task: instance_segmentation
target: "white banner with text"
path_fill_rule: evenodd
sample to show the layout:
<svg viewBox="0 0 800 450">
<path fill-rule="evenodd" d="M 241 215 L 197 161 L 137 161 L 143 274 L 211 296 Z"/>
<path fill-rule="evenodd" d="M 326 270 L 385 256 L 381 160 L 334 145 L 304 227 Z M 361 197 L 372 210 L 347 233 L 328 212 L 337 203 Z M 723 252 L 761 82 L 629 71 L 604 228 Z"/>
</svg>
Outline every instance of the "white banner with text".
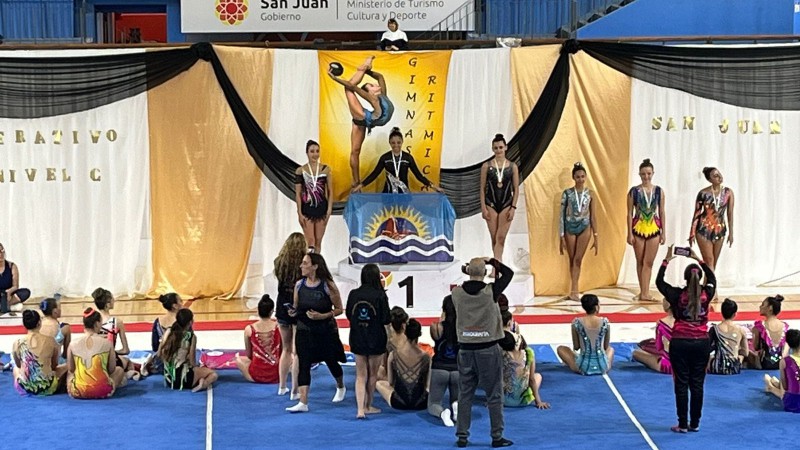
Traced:
<svg viewBox="0 0 800 450">
<path fill-rule="evenodd" d="M 452 31 L 469 31 L 474 25 L 474 20 L 466 12 L 475 10 L 463 0 L 181 0 L 181 29 L 183 33 L 233 33 L 306 32 L 373 32 L 386 31 L 388 19 L 395 19 L 403 31 L 424 31 L 432 29 L 452 15 L 448 29 Z"/>
</svg>

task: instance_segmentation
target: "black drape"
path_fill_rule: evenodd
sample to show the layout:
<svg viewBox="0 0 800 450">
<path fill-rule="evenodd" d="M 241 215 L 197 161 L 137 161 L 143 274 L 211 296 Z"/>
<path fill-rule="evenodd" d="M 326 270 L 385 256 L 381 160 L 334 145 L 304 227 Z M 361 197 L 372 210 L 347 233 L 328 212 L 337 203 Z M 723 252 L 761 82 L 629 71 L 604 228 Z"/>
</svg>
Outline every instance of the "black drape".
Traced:
<svg viewBox="0 0 800 450">
<path fill-rule="evenodd" d="M 519 164 L 520 182 L 530 175 L 541 158 L 556 132 L 562 114 L 569 88 L 569 53 L 562 51 L 540 96 L 532 111 L 516 134 L 507 143 L 507 158 Z M 442 168 L 440 174 L 441 185 L 454 208 L 458 218 L 467 217 L 481 212 L 480 197 L 480 173 L 483 162 L 463 168 Z M 453 149 L 443 149 L 444 153 Z"/>
<path fill-rule="evenodd" d="M 159 85 L 191 67 L 198 60 L 197 47 L 104 56 L 30 58 L 24 57 L 0 58 L 0 117 L 24 119 L 59 115 L 92 109 L 133 96 Z"/>
<path fill-rule="evenodd" d="M 697 96 L 741 107 L 770 110 L 800 110 L 800 49 L 796 46 L 722 47 L 718 46 L 698 47 L 590 42 L 581 41 L 578 45 L 580 49 L 608 66 L 629 76 L 658 86 L 680 90 Z"/>
</svg>

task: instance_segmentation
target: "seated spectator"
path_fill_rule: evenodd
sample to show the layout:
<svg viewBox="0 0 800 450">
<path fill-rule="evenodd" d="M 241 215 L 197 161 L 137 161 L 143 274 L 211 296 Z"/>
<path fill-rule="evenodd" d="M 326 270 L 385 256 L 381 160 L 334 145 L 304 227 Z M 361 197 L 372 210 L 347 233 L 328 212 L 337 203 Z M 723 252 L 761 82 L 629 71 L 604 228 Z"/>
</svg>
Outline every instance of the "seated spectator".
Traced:
<svg viewBox="0 0 800 450">
<path fill-rule="evenodd" d="M 792 329 L 786 332 L 786 342 L 790 350 L 786 356 L 782 358 L 779 364 L 780 374 L 780 380 L 767 374 L 764 375 L 765 385 L 765 390 L 783 400 L 784 410 L 788 412 L 800 413 L 800 369 L 797 367 L 800 366 L 800 330 Z"/>
<path fill-rule="evenodd" d="M 181 309 L 176 315 L 176 321 L 165 334 L 159 349 L 158 354 L 164 364 L 164 382 L 167 387 L 178 390 L 189 389 L 195 392 L 208 388 L 218 377 L 215 371 L 204 367 L 198 367 L 196 360 L 196 347 L 197 339 L 192 329 L 193 319 L 193 312 L 188 309 Z"/>
<path fill-rule="evenodd" d="M 59 387 L 64 385 L 64 379 L 66 372 L 66 366 L 58 365 L 59 353 L 59 344 L 50 336 L 45 335 L 40 332 L 41 322 L 40 314 L 32 310 L 25 310 L 23 314 L 23 324 L 27 331 L 26 335 L 15 342 L 12 350 L 14 386 L 21 395 L 52 395 Z"/>
<path fill-rule="evenodd" d="M 753 330 L 753 351 L 749 356 L 749 366 L 755 369 L 768 370 L 776 370 L 785 354 L 786 331 L 788 330 L 788 324 L 782 321 L 777 317 L 780 313 L 783 296 L 777 295 L 773 297 L 767 297 L 761 304 L 759 309 L 760 315 L 764 316 L 764 320 L 759 320 L 754 323 Z"/>
<path fill-rule="evenodd" d="M 721 304 L 721 312 L 724 320 L 719 324 L 713 324 L 709 332 L 713 354 L 710 360 L 708 371 L 713 374 L 727 375 L 740 373 L 742 365 L 749 352 L 746 332 L 741 326 L 734 323 L 738 307 L 735 301 L 726 298 Z"/>
<path fill-rule="evenodd" d="M 58 322 L 61 316 L 60 301 L 55 298 L 46 298 L 40 302 L 40 307 L 43 317 L 40 333 L 47 336 L 53 337 L 59 346 L 59 364 L 66 364 L 66 353 L 71 341 L 71 328 L 69 324 L 62 322 Z"/>
<path fill-rule="evenodd" d="M 672 368 L 669 356 L 669 347 L 672 336 L 672 329 L 675 319 L 671 312 L 670 304 L 664 299 L 662 302 L 662 306 L 667 315 L 656 322 L 655 339 L 650 339 L 643 341 L 639 344 L 640 348 L 633 351 L 632 359 L 643 364 L 652 370 L 666 374 L 672 374 Z"/>
<path fill-rule="evenodd" d="M 597 296 L 592 294 L 586 294 L 581 297 L 581 304 L 586 313 L 585 317 L 575 318 L 572 322 L 572 328 L 573 350 L 565 346 L 558 346 L 557 352 L 562 361 L 575 373 L 586 375 L 599 375 L 607 373 L 611 368 L 614 354 L 614 350 L 610 345 L 610 326 L 607 318 L 598 316 L 599 310 L 599 300 Z"/>
<path fill-rule="evenodd" d="M 380 45 L 381 49 L 387 51 L 393 51 L 406 50 L 408 47 L 408 39 L 406 33 L 399 30 L 399 23 L 393 18 L 388 20 L 387 24 L 389 31 L 384 32 L 381 38 Z"/>
<path fill-rule="evenodd" d="M 92 295 L 94 303 L 102 318 L 102 325 L 99 333 L 111 342 L 115 349 L 116 360 L 117 366 L 122 367 L 128 379 L 139 379 L 140 373 L 136 366 L 127 356 L 130 352 L 127 339 L 125 328 L 123 321 L 111 315 L 110 311 L 114 308 L 115 300 L 111 292 L 103 288 L 99 287 L 93 291 Z M 121 348 L 116 351 L 117 337 L 121 344 Z"/>
<path fill-rule="evenodd" d="M 68 372 L 67 383 L 67 390 L 70 396 L 77 399 L 101 399 L 111 397 L 117 388 L 125 385 L 126 381 L 125 374 L 122 367 L 117 366 L 117 360 L 113 345 L 110 341 L 100 334 L 102 323 L 102 315 L 97 311 L 90 307 L 83 312 L 84 337 L 70 344 L 67 355 Z"/>
<path fill-rule="evenodd" d="M 505 407 L 513 407 L 528 406 L 533 402 L 538 409 L 550 409 L 550 404 L 541 400 L 539 391 L 542 381 L 542 375 L 535 372 L 535 358 L 533 350 L 528 346 L 521 334 L 512 331 L 513 315 L 508 311 L 503 311 L 502 316 L 504 331 L 504 339 L 499 343 L 504 352 L 503 362 L 504 402 Z"/>
<path fill-rule="evenodd" d="M 405 329 L 406 341 L 397 346 L 389 355 L 387 366 L 387 380 L 378 380 L 376 388 L 384 399 L 392 408 L 400 410 L 425 410 L 427 407 L 431 360 L 430 356 L 418 347 L 418 339 L 421 335 L 421 324 L 415 319 L 410 319 Z"/>
<path fill-rule="evenodd" d="M 31 293 L 29 289 L 19 288 L 19 273 L 18 266 L 5 258 L 6 254 L 4 246 L 0 242 L 0 314 L 5 314 L 11 311 L 22 311 L 22 304 L 30 297 Z"/>
<path fill-rule="evenodd" d="M 432 323 L 430 327 L 430 333 L 434 343 L 434 353 L 432 360 L 428 402 L 428 414 L 440 418 L 445 426 L 453 427 L 457 419 L 459 387 L 458 386 L 459 376 L 457 359 L 459 348 L 456 327 L 456 310 L 453 302 L 452 295 L 447 295 L 443 301 L 441 318 L 439 322 Z M 443 408 L 442 403 L 445 393 L 449 388 L 449 402 L 450 408 Z"/>
<path fill-rule="evenodd" d="M 274 302 L 269 295 L 263 295 L 258 304 L 258 313 L 260 320 L 247 326 L 244 331 L 245 341 L 245 356 L 237 356 L 236 361 L 237 367 L 247 381 L 259 383 L 278 383 L 278 366 L 281 353 L 281 336 L 278 330 L 276 321 L 271 317 L 275 306 Z"/>
<path fill-rule="evenodd" d="M 174 324 L 177 312 L 183 308 L 183 303 L 181 298 L 175 293 L 168 293 L 160 296 L 159 301 L 167 312 L 156 318 L 153 323 L 151 331 L 151 348 L 153 352 L 142 365 L 140 371 L 142 376 L 147 376 L 153 373 L 163 373 L 163 363 L 157 355 L 160 344 L 166 331 Z"/>
</svg>

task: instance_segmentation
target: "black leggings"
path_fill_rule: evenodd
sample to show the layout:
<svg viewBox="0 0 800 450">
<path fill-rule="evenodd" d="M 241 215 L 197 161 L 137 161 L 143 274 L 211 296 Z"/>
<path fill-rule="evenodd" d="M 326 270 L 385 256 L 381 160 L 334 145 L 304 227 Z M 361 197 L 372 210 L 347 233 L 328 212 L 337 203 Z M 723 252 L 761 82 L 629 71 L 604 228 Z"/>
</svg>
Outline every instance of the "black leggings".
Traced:
<svg viewBox="0 0 800 450">
<path fill-rule="evenodd" d="M 674 388 L 678 421 L 678 426 L 685 429 L 689 427 L 698 428 L 702 412 L 704 383 L 710 350 L 710 342 L 709 338 L 695 339 L 687 339 L 673 338 L 670 343 L 669 355 L 673 370 Z M 690 421 L 686 420 L 688 415 L 692 416 Z M 691 392 L 691 400 L 688 398 Z"/>
<path fill-rule="evenodd" d="M 311 369 L 312 363 L 308 360 L 303 360 L 306 358 L 299 357 L 298 386 L 310 386 L 311 378 Z M 337 379 L 343 377 L 343 370 L 335 357 L 324 361 L 333 377 Z"/>
</svg>

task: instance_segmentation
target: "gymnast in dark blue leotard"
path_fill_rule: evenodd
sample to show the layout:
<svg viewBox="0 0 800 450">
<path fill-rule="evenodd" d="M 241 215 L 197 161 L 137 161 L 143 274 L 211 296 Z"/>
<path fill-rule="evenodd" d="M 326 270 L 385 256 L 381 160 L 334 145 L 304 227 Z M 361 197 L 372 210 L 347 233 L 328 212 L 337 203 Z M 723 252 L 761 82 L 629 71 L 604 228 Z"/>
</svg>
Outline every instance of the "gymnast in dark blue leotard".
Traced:
<svg viewBox="0 0 800 450">
<path fill-rule="evenodd" d="M 348 81 L 340 78 L 329 71 L 328 75 L 336 82 L 344 86 L 349 108 L 353 121 L 351 136 L 351 148 L 350 163 L 352 178 L 352 186 L 355 187 L 360 181 L 360 152 L 365 138 L 372 128 L 386 125 L 391 119 L 395 108 L 388 96 L 387 87 L 383 75 L 372 70 L 372 63 L 375 56 L 369 56 Z M 376 80 L 378 84 L 368 83 L 358 86 L 366 74 Z M 360 102 L 359 97 L 367 101 L 371 105 L 372 110 L 364 107 Z"/>
</svg>

